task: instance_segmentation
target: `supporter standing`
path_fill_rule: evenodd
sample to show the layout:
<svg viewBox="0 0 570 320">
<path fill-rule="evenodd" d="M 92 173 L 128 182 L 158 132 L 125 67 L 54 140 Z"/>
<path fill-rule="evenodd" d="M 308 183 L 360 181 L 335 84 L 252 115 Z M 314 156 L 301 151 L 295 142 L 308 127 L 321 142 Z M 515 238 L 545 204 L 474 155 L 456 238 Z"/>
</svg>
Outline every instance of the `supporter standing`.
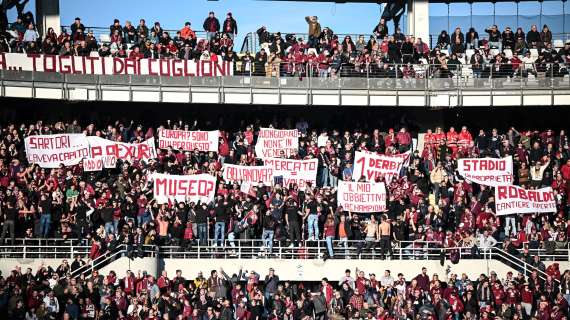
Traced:
<svg viewBox="0 0 570 320">
<path fill-rule="evenodd" d="M 207 38 L 209 42 L 213 41 L 216 36 L 216 35 L 220 30 L 220 25 L 219 21 L 215 16 L 215 12 L 211 11 L 208 16 L 205 20 L 203 24 L 203 27 L 207 34 Z"/>
<path fill-rule="evenodd" d="M 223 33 L 225 34 L 230 38 L 235 41 L 235 37 L 237 36 L 238 32 L 238 28 L 237 23 L 233 16 L 231 12 L 227 12 L 226 18 L 223 23 L 222 32 Z"/>
</svg>

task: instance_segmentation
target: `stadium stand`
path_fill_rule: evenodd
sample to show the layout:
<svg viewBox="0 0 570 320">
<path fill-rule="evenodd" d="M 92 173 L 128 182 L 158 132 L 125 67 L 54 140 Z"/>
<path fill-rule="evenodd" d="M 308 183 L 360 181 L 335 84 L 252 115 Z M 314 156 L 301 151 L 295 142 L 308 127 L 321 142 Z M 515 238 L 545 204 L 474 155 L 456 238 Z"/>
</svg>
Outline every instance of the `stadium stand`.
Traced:
<svg viewBox="0 0 570 320">
<path fill-rule="evenodd" d="M 362 126 L 350 123 L 342 129 L 317 127 L 303 118 L 245 121 L 236 130 L 220 121 L 218 125 L 193 120 L 161 122 L 155 118 L 149 126 L 119 119 L 105 122 L 100 118 L 94 122 L 69 121 L 1 122 L 0 136 L 0 319 L 182 319 L 217 320 L 298 319 L 467 320 L 514 319 L 567 320 L 570 297 L 570 199 L 570 146 L 565 130 L 554 131 L 549 123 L 537 123 L 531 128 L 435 128 L 413 133 L 407 121 Z M 256 31 L 259 51 L 237 53 L 234 47 L 239 25 L 229 12 L 221 23 L 212 11 L 197 31 L 189 21 L 178 31 L 164 30 L 158 21 L 152 24 L 115 21 L 104 32 L 87 29 L 77 17 L 71 27 L 41 35 L 34 29 L 33 16 L 23 16 L 11 24 L 8 36 L 0 36 L 0 52 L 69 56 L 168 59 L 233 62 L 234 74 L 266 77 L 393 78 L 421 80 L 427 78 L 534 78 L 545 83 L 568 75 L 570 44 L 554 38 L 547 25 L 529 30 L 489 27 L 480 37 L 476 30 L 441 32 L 434 46 L 397 30 L 391 34 L 383 20 L 367 35 L 342 35 L 320 26 L 317 17 L 307 16 L 308 34 L 270 33 L 265 25 Z"/>
</svg>

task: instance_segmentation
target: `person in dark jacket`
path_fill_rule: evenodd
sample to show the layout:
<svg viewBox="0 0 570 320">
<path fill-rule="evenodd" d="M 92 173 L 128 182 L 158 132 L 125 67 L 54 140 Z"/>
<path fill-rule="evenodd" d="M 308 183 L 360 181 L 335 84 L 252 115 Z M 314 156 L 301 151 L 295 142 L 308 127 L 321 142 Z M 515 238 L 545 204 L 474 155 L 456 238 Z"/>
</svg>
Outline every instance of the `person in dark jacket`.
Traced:
<svg viewBox="0 0 570 320">
<path fill-rule="evenodd" d="M 509 49 L 514 50 L 515 46 L 515 39 L 514 34 L 511 29 L 510 27 L 506 27 L 505 31 L 502 34 L 502 41 L 503 49 Z"/>
<path fill-rule="evenodd" d="M 437 43 L 437 47 L 438 47 L 443 50 L 447 50 L 449 48 L 450 44 L 450 38 L 446 30 L 442 30 L 442 31 L 438 37 Z"/>
<path fill-rule="evenodd" d="M 112 36 L 117 30 L 119 34 L 122 38 L 123 27 L 120 25 L 120 21 L 118 19 L 114 19 L 114 21 L 113 25 L 110 26 L 110 36 Z M 82 30 L 84 30 L 83 28 Z"/>
<path fill-rule="evenodd" d="M 467 48 L 468 49 L 477 49 L 479 46 L 479 37 L 478 32 L 474 29 L 476 28 L 471 27 L 466 35 L 466 39 L 465 40 Z"/>
<path fill-rule="evenodd" d="M 213 11 L 212 10 L 209 14 L 208 18 L 206 18 L 203 24 L 203 27 L 207 34 L 207 40 L 212 41 L 220 30 L 220 24 Z"/>
<path fill-rule="evenodd" d="M 269 43 L 270 41 L 270 35 L 268 31 L 266 26 L 263 26 L 256 31 L 256 32 L 258 36 L 259 42 L 260 45 L 264 43 Z"/>
<path fill-rule="evenodd" d="M 488 37 L 489 48 L 496 48 L 500 51 L 502 50 L 501 35 L 500 31 L 498 29 L 497 25 L 494 25 L 484 30 L 488 33 Z"/>
<path fill-rule="evenodd" d="M 540 34 L 537 29 L 537 25 L 531 25 L 531 30 L 527 32 L 526 39 L 527 44 L 529 48 L 538 49 L 541 45 Z"/>
<path fill-rule="evenodd" d="M 238 31 L 237 23 L 233 16 L 231 12 L 228 12 L 225 20 L 224 21 L 222 28 L 222 33 L 227 34 L 230 39 L 235 40 L 235 36 L 237 35 Z"/>
<path fill-rule="evenodd" d="M 85 30 L 85 28 L 83 24 L 81 23 L 81 19 L 78 17 L 76 17 L 74 23 L 70 26 L 71 34 L 71 38 L 73 39 L 78 29 Z"/>
</svg>

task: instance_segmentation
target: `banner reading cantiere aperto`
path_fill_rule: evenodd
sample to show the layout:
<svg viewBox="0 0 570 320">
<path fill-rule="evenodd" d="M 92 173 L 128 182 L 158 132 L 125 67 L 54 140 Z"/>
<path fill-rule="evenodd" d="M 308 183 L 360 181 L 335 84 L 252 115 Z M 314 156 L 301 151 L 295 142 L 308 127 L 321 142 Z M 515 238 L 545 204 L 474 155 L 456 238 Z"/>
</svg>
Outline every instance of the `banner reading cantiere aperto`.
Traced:
<svg viewBox="0 0 570 320">
<path fill-rule="evenodd" d="M 197 150 L 205 152 L 210 152 L 208 151 L 216 152 L 218 151 L 219 137 L 219 130 L 211 131 L 188 131 L 180 130 L 160 129 L 158 132 L 158 142 L 160 150 L 170 147 L 176 150 L 191 151 Z"/>
<path fill-rule="evenodd" d="M 67 56 L 11 53 L 0 53 L 0 70 L 11 70 L 45 72 L 53 72 L 65 74 L 98 75 L 149 75 L 173 77 L 195 77 L 226 76 L 233 75 L 233 63 L 225 61 L 216 62 L 173 59 L 134 59 L 113 57 Z"/>
<path fill-rule="evenodd" d="M 84 158 L 90 155 L 89 143 L 84 134 L 56 134 L 52 135 L 41 135 L 29 136 L 24 139 L 26 154 L 28 162 L 37 164 L 43 168 L 58 168 L 60 164 L 67 166 L 77 165 Z"/>
<path fill-rule="evenodd" d="M 518 186 L 514 186 L 497 186 L 495 189 L 495 194 L 496 214 L 499 215 L 516 214 L 557 212 L 555 197 L 551 187 L 534 190 L 527 190 Z"/>
<path fill-rule="evenodd" d="M 286 187 L 296 183 L 300 190 L 305 190 L 309 182 L 311 186 L 316 186 L 316 181 L 318 166 L 318 159 L 299 160 L 276 158 L 263 158 L 264 165 L 273 168 L 273 176 L 283 176 L 283 185 Z"/>
<path fill-rule="evenodd" d="M 245 182 L 252 183 L 256 184 L 261 182 L 265 185 L 272 185 L 273 181 L 273 169 L 268 166 L 245 166 L 228 164 L 224 164 L 222 169 L 223 171 L 223 177 L 225 181 L 240 182 Z"/>
<path fill-rule="evenodd" d="M 260 128 L 257 139 L 257 142 L 255 146 L 255 151 L 257 158 L 283 157 L 281 156 L 288 157 L 297 153 L 298 149 L 298 139 L 300 135 L 296 129 L 290 130 L 284 130 L 268 128 Z"/>
<path fill-rule="evenodd" d="M 141 143 L 131 143 L 117 142 L 94 136 L 87 137 L 90 147 L 90 151 L 91 157 L 104 156 L 114 156 L 118 159 L 131 162 L 135 160 L 146 161 L 156 158 L 157 154 L 153 137 Z"/>
<path fill-rule="evenodd" d="M 458 159 L 458 170 L 459 174 L 469 181 L 483 185 L 489 186 L 512 185 L 513 181 L 513 167 L 512 156 L 498 159 L 492 158 L 480 158 Z"/>
<path fill-rule="evenodd" d="M 154 199 L 160 204 L 175 200 L 179 202 L 185 201 L 186 202 L 209 202 L 214 201 L 216 189 L 216 177 L 207 174 L 191 175 L 173 175 L 154 173 L 151 177 L 153 184 L 153 191 Z"/>
<path fill-rule="evenodd" d="M 410 152 L 409 151 L 405 153 L 397 155 L 380 155 L 370 152 L 356 151 L 355 156 L 353 170 L 353 180 L 358 181 L 364 176 L 366 181 L 373 181 L 382 176 L 386 177 L 384 181 L 390 182 L 394 176 L 398 176 L 402 168 L 407 162 L 410 156 Z"/>
<path fill-rule="evenodd" d="M 367 213 L 382 212 L 386 211 L 386 191 L 384 183 L 353 182 L 345 181 L 339 181 L 337 195 L 337 202 L 339 206 L 342 206 L 344 211 L 348 211 L 362 213 Z"/>
</svg>

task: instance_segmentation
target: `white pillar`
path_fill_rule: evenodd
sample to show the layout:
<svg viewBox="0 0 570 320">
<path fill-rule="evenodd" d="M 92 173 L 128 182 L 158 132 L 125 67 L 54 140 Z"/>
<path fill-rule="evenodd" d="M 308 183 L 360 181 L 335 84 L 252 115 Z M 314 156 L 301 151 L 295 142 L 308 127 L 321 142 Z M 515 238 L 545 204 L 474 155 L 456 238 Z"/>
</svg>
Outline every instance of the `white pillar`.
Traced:
<svg viewBox="0 0 570 320">
<path fill-rule="evenodd" d="M 413 35 L 417 38 L 422 38 L 422 42 L 429 44 L 429 0 L 408 0 L 407 9 L 407 28 L 408 26 L 407 33 Z"/>
<path fill-rule="evenodd" d="M 36 0 L 36 20 L 38 32 L 43 36 L 45 31 L 47 31 L 51 26 L 58 35 L 61 31 L 60 28 L 61 24 L 60 19 L 59 0 Z"/>
</svg>

